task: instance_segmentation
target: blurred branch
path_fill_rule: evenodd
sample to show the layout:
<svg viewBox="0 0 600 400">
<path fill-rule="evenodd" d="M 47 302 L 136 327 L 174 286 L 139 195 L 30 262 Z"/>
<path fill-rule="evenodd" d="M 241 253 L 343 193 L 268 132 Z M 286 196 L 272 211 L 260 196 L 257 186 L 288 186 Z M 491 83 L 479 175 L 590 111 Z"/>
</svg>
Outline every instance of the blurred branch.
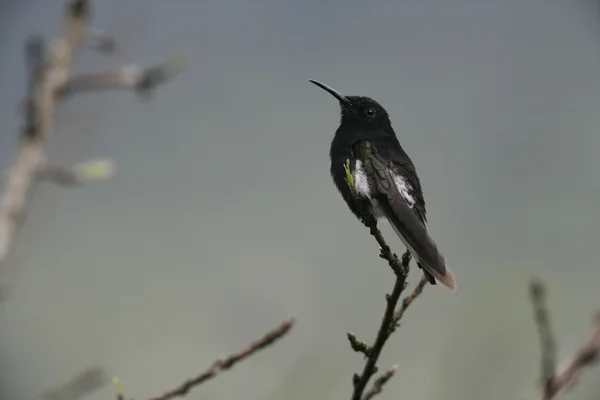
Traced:
<svg viewBox="0 0 600 400">
<path fill-rule="evenodd" d="M 134 64 L 125 66 L 111 70 L 87 73 L 72 77 L 67 83 L 61 91 L 61 95 L 66 96 L 74 93 L 106 90 L 119 88 L 132 89 L 142 96 L 148 97 L 155 88 L 173 77 L 182 70 L 186 60 L 181 55 L 176 55 L 166 62 L 145 68 Z"/>
<path fill-rule="evenodd" d="M 347 333 L 352 349 L 365 355 L 366 362 L 361 374 L 353 374 L 353 389 L 352 400 L 366 400 L 371 398 L 382 391 L 383 385 L 394 375 L 395 367 L 390 369 L 375 381 L 373 387 L 363 395 L 371 377 L 377 373 L 377 362 L 387 340 L 397 327 L 406 310 L 421 293 L 426 283 L 423 278 L 411 294 L 404 299 L 400 308 L 395 310 L 401 295 L 407 284 L 406 280 L 408 276 L 411 256 L 407 250 L 400 260 L 390 249 L 377 226 L 377 220 L 363 210 L 363 223 L 370 229 L 370 233 L 380 246 L 380 257 L 386 260 L 396 276 L 396 280 L 391 294 L 386 294 L 386 307 L 375 342 L 369 347 L 365 342 L 357 340 L 353 333 Z"/>
<path fill-rule="evenodd" d="M 25 46 L 25 59 L 28 71 L 28 93 L 24 105 L 24 115 L 25 121 L 21 130 L 19 147 L 15 159 L 6 174 L 6 181 L 0 193 L 0 265 L 4 264 L 21 223 L 31 189 L 36 180 L 47 180 L 63 186 L 72 186 L 87 182 L 96 181 L 108 178 L 114 173 L 114 165 L 108 160 L 94 161 L 71 167 L 64 167 L 46 162 L 45 146 L 48 133 L 51 129 L 55 113 L 62 98 L 60 94 L 72 91 L 74 83 L 82 84 L 91 80 L 98 87 L 109 82 L 90 78 L 99 74 L 84 74 L 75 79 L 70 77 L 72 64 L 77 51 L 86 44 L 106 52 L 114 50 L 116 42 L 104 33 L 88 28 L 87 23 L 90 16 L 91 0 L 69 0 L 60 33 L 52 45 L 50 54 L 46 58 L 44 42 L 40 36 L 31 36 Z M 179 66 L 172 63 L 166 63 L 146 69 L 132 68 L 127 69 L 132 86 L 138 93 L 147 95 L 149 91 L 172 76 Z"/>
<path fill-rule="evenodd" d="M 365 393 L 363 400 L 369 400 L 382 391 L 383 387 L 387 382 L 387 381 L 393 377 L 397 369 L 397 365 L 394 365 L 378 378 L 375 381 L 371 389 Z"/>
<path fill-rule="evenodd" d="M 69 2 L 61 33 L 55 41 L 47 65 L 43 59 L 43 41 L 39 38 L 30 39 L 26 45 L 26 61 L 29 65 L 29 90 L 25 113 L 26 121 L 21 132 L 20 145 L 16 159 L 8 171 L 6 183 L 0 199 L 0 263 L 4 262 L 15 236 L 20 216 L 24 210 L 26 199 L 38 168 L 45 162 L 44 144 L 47 133 L 50 129 L 57 105 L 55 93 L 67 80 L 75 53 L 84 36 L 86 21 L 89 14 L 89 2 L 84 0 L 75 0 Z"/>
<path fill-rule="evenodd" d="M 544 385 L 544 392 L 551 392 L 556 366 L 556 344 L 551 326 L 549 313 L 546 304 L 546 295 L 545 288 L 540 281 L 534 280 L 530 286 L 530 293 L 534 311 L 534 316 L 538 329 L 541 345 L 541 380 Z"/>
<path fill-rule="evenodd" d="M 598 361 L 600 357 L 600 312 L 596 317 L 595 322 L 587 338 L 576 352 L 573 357 L 565 362 L 562 368 L 556 368 L 556 343 L 551 327 L 549 314 L 546 303 L 546 290 L 544 284 L 537 280 L 533 280 L 530 285 L 530 292 L 534 313 L 535 320 L 538 328 L 541 344 L 542 361 L 541 365 L 543 389 L 541 400 L 554 400 L 560 398 L 572 388 L 584 369 Z"/>
<path fill-rule="evenodd" d="M 177 387 L 157 397 L 154 397 L 148 400 L 167 400 L 185 396 L 190 390 L 215 377 L 222 372 L 231 368 L 239 362 L 249 357 L 255 353 L 269 346 L 286 335 L 291 329 L 295 322 L 295 318 L 289 318 L 283 322 L 277 327 L 267 333 L 261 338 L 251 343 L 243 349 L 230 355 L 224 359 L 219 359 L 213 362 L 211 366 L 199 375 L 186 381 Z M 117 382 L 117 400 L 123 400 L 125 399 L 120 386 L 120 382 Z"/>
<path fill-rule="evenodd" d="M 98 181 L 107 179 L 113 176 L 116 170 L 116 166 L 110 159 L 102 159 L 100 160 L 93 160 L 70 167 L 47 163 L 42 166 L 37 172 L 36 176 L 38 180 L 49 181 L 61 186 L 66 187 L 80 185 L 85 183 Z"/>
<path fill-rule="evenodd" d="M 98 367 L 91 367 L 74 377 L 71 381 L 56 389 L 46 392 L 42 397 L 46 400 L 78 400 L 84 397 L 103 386 L 108 380 L 104 370 Z"/>
</svg>

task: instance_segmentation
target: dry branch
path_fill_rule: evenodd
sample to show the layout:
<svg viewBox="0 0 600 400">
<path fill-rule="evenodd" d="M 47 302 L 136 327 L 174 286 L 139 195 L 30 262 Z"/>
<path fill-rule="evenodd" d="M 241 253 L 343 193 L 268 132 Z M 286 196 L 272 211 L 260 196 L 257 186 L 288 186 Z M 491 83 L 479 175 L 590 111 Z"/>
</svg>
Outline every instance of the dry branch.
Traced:
<svg viewBox="0 0 600 400">
<path fill-rule="evenodd" d="M 222 372 L 231 368 L 239 362 L 249 357 L 255 353 L 269 346 L 286 335 L 291 329 L 295 322 L 294 317 L 286 320 L 277 327 L 267 333 L 261 338 L 256 340 L 237 352 L 230 355 L 224 359 L 219 359 L 213 362 L 211 366 L 199 375 L 186 381 L 177 387 L 149 400 L 167 400 L 185 396 L 190 390 L 215 377 Z M 124 400 L 125 398 L 119 386 L 117 389 L 117 400 Z"/>
<path fill-rule="evenodd" d="M 134 64 L 124 66 L 116 69 L 87 73 L 71 77 L 61 91 L 61 95 L 65 96 L 80 92 L 85 92 L 107 90 L 121 88 L 133 90 L 137 92 L 140 96 L 148 97 L 153 89 L 162 84 L 175 75 L 180 71 L 185 61 L 182 57 L 175 55 L 167 62 L 144 68 Z"/>
<path fill-rule="evenodd" d="M 369 400 L 378 394 L 382 392 L 384 386 L 394 375 L 397 369 L 397 365 L 393 366 L 378 378 L 375 381 L 371 389 L 365 393 L 363 400 Z"/>
<path fill-rule="evenodd" d="M 30 37 L 26 44 L 26 61 L 28 69 L 28 94 L 24 104 L 25 121 L 21 130 L 18 152 L 14 161 L 6 173 L 6 181 L 0 193 L 0 266 L 4 265 L 25 211 L 27 199 L 36 180 L 48 180 L 64 186 L 70 186 L 110 177 L 114 171 L 114 166 L 110 160 L 95 161 L 72 167 L 65 167 L 47 163 L 45 147 L 48 134 L 52 127 L 55 112 L 64 94 L 72 92 L 74 83 L 79 91 L 87 88 L 80 86 L 99 74 L 84 74 L 75 78 L 71 77 L 71 67 L 77 51 L 86 44 L 102 51 L 113 51 L 117 43 L 105 34 L 91 29 L 87 25 L 90 14 L 90 0 L 69 0 L 66 9 L 66 15 L 59 35 L 52 45 L 47 60 L 43 40 L 37 36 Z M 126 70 L 133 79 L 131 87 L 139 93 L 146 95 L 153 88 L 169 79 L 181 67 L 172 63 L 165 63 L 145 69 L 133 66 L 121 68 L 111 73 L 117 75 Z M 92 79 L 95 85 L 93 89 L 111 86 L 111 82 L 100 79 Z M 107 72 L 100 76 L 111 75 Z"/>
<path fill-rule="evenodd" d="M 394 313 L 393 320 L 394 326 L 397 327 L 399 326 L 399 322 L 402 318 L 405 312 L 416 298 L 421 294 L 428 282 L 427 278 L 423 275 L 421 279 L 414 289 L 412 293 L 404 298 L 401 307 Z"/>
<path fill-rule="evenodd" d="M 81 372 L 64 385 L 60 387 L 47 392 L 42 397 L 46 400 L 78 400 L 83 398 L 104 385 L 108 380 L 106 375 L 103 369 L 98 367 L 91 367 Z"/>
<path fill-rule="evenodd" d="M 375 342 L 370 346 L 359 340 L 351 333 L 347 333 L 352 349 L 365 355 L 366 361 L 361 374 L 353 374 L 353 389 L 352 400 L 367 400 L 381 392 L 383 386 L 394 374 L 395 368 L 390 369 L 374 382 L 373 388 L 364 394 L 369 381 L 373 375 L 377 373 L 377 362 L 387 340 L 397 327 L 404 313 L 416 297 L 420 295 L 427 282 L 423 278 L 412 293 L 404 299 L 400 308 L 396 310 L 401 295 L 407 284 L 406 280 L 408 276 L 411 257 L 409 252 L 404 253 L 401 260 L 390 249 L 377 226 L 377 221 L 364 211 L 363 223 L 369 228 L 371 234 L 380 246 L 380 257 L 386 260 L 396 276 L 396 280 L 391 294 L 386 294 L 386 307 Z"/>
<path fill-rule="evenodd" d="M 75 53 L 85 34 L 85 27 L 89 12 L 89 2 L 84 0 L 69 2 L 62 31 L 54 43 L 47 64 L 38 58 L 43 52 L 40 48 L 41 40 L 28 43 L 27 60 L 30 65 L 30 79 L 30 91 L 26 106 L 26 122 L 21 134 L 20 147 L 16 158 L 8 172 L 7 181 L 0 199 L 0 264 L 5 261 L 17 230 L 19 218 L 23 212 L 28 193 L 34 181 L 37 170 L 45 161 L 44 144 L 52 123 L 57 104 L 55 92 L 64 85 L 68 78 Z"/>
<path fill-rule="evenodd" d="M 546 290 L 542 282 L 534 279 L 530 285 L 530 293 L 534 312 L 534 316 L 538 329 L 541 345 L 541 378 L 543 386 L 541 400 L 555 400 L 561 397 L 572 388 L 585 368 L 597 362 L 600 357 L 600 312 L 596 317 L 595 322 L 587 338 L 572 357 L 564 363 L 564 367 L 556 368 L 556 341 L 551 326 L 549 313 L 546 303 Z"/>
</svg>

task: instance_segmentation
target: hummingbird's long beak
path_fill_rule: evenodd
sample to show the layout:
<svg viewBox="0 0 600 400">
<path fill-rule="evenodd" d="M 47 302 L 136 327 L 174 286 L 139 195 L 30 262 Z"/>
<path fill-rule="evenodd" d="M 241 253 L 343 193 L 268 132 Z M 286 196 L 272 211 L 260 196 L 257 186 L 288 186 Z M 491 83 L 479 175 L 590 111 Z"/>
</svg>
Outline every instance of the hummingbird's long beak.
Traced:
<svg viewBox="0 0 600 400">
<path fill-rule="evenodd" d="M 353 107 L 352 103 L 348 100 L 348 98 L 332 88 L 318 81 L 310 79 L 309 81 L 319 87 L 326 91 L 336 98 L 341 104 L 349 108 Z"/>
</svg>

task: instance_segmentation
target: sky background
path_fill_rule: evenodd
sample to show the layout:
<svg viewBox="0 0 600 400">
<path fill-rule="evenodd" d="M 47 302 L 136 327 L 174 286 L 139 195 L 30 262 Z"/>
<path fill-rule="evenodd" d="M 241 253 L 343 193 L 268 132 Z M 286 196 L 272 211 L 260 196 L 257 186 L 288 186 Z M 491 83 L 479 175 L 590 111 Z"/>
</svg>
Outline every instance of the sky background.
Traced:
<svg viewBox="0 0 600 400">
<path fill-rule="evenodd" d="M 395 277 L 377 254 L 377 244 L 343 204 L 329 177 L 328 147 L 339 120 L 339 108 L 333 98 L 307 81 L 316 78 L 346 93 L 372 96 L 388 109 L 397 135 L 419 170 L 428 207 L 429 228 L 459 282 L 456 294 L 430 287 L 408 312 L 401 327 L 390 339 L 379 364 L 382 369 L 398 363 L 399 369 L 380 399 L 535 400 L 539 365 L 539 347 L 527 290 L 529 279 L 537 275 L 546 281 L 561 358 L 570 354 L 584 338 L 600 302 L 598 252 L 600 241 L 600 12 L 597 2 L 578 0 L 408 0 L 392 1 L 324 0 L 107 0 L 94 2 L 93 25 L 119 38 L 123 50 L 113 58 L 87 51 L 78 56 L 77 71 L 112 67 L 134 61 L 148 65 L 179 51 L 188 55 L 188 69 L 144 103 L 127 91 L 79 95 L 60 107 L 49 148 L 53 161 L 69 164 L 106 156 L 118 162 L 119 174 L 108 182 L 67 190 L 40 184 L 2 278 L 13 286 L 10 300 L 0 305 L 0 398 L 28 400 L 63 383 L 86 367 L 97 364 L 123 380 L 128 397 L 139 399 L 158 394 L 207 367 L 216 358 L 242 347 L 290 315 L 298 317 L 297 327 L 283 341 L 191 393 L 189 399 L 348 399 L 352 373 L 363 368 L 362 356 L 351 352 L 344 334 L 349 330 L 370 343 L 374 337 Z M 14 157 L 21 120 L 16 108 L 26 89 L 23 44 L 28 33 L 56 34 L 64 0 L 0 0 L 0 167 L 7 168 Z M 570 398 L 576 400 L 600 399 L 600 369 L 590 370 Z M 405 250 L 387 225 L 381 226 L 394 251 Z M 109 384 L 87 398 L 94 400 L 113 398 Z M 421 276 L 414 268 L 408 281 L 415 285 Z"/>
</svg>

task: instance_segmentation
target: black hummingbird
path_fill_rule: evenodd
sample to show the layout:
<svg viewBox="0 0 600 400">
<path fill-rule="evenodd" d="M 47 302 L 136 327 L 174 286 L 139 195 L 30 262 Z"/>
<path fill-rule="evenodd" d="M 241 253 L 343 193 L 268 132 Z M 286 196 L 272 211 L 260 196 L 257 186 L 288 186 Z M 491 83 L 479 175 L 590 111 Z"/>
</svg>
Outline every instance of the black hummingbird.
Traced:
<svg viewBox="0 0 600 400">
<path fill-rule="evenodd" d="M 377 102 L 369 97 L 359 96 L 345 96 L 328 86 L 315 80 L 309 81 L 328 92 L 338 100 L 341 108 L 341 120 L 330 147 L 331 175 L 337 188 L 355 216 L 364 221 L 364 209 L 368 213 L 367 218 L 386 218 L 425 274 L 430 284 L 435 285 L 437 281 L 452 291 L 456 290 L 456 282 L 452 271 L 446 267 L 444 258 L 426 229 L 426 209 L 420 181 L 412 161 L 401 146 L 393 129 L 387 111 Z M 350 175 L 354 188 L 349 187 Z"/>
</svg>

